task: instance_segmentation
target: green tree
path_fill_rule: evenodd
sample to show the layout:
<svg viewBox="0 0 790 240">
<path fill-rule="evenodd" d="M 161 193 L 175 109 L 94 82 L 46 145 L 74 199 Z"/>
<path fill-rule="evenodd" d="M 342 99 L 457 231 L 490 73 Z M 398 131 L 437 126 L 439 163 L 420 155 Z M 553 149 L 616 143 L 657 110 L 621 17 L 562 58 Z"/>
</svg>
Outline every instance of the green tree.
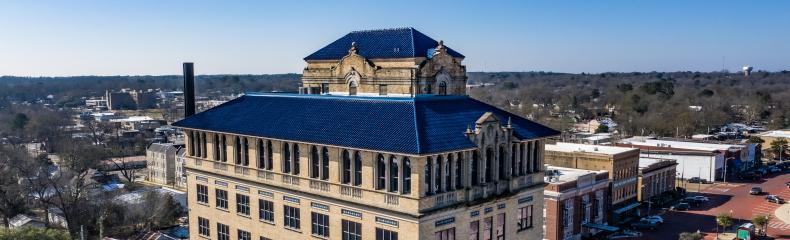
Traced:
<svg viewBox="0 0 790 240">
<path fill-rule="evenodd" d="M 765 141 L 761 138 L 757 136 L 750 136 L 748 140 L 746 141 L 749 143 L 764 143 Z"/>
<path fill-rule="evenodd" d="M 12 131 L 13 130 L 23 130 L 29 121 L 30 120 L 25 113 L 17 113 L 13 118 L 10 123 Z"/>
<path fill-rule="evenodd" d="M 773 141 L 772 141 L 770 145 L 773 152 L 774 152 L 778 155 L 776 156 L 781 156 L 784 158 L 788 157 L 787 156 L 786 152 L 788 151 L 788 143 L 786 139 L 780 137 Z"/>
<path fill-rule="evenodd" d="M 761 234 L 765 235 L 765 230 L 770 220 L 769 216 L 763 215 L 758 215 L 754 217 L 752 221 L 760 230 Z"/>
<path fill-rule="evenodd" d="M 609 128 L 608 125 L 604 124 L 600 124 L 595 130 L 595 133 L 605 133 L 609 132 Z"/>
<path fill-rule="evenodd" d="M 693 232 L 695 233 L 688 232 L 684 232 L 679 235 L 679 240 L 701 240 L 703 239 L 703 235 L 700 233 Z"/>
<path fill-rule="evenodd" d="M 0 229 L 0 240 L 67 240 L 71 239 L 67 232 L 62 230 L 50 229 L 33 228 L 25 227 L 27 228 L 15 229 Z"/>
<path fill-rule="evenodd" d="M 733 219 L 729 213 L 722 213 L 716 216 L 716 221 L 717 225 L 722 226 L 724 230 L 733 224 Z"/>
</svg>

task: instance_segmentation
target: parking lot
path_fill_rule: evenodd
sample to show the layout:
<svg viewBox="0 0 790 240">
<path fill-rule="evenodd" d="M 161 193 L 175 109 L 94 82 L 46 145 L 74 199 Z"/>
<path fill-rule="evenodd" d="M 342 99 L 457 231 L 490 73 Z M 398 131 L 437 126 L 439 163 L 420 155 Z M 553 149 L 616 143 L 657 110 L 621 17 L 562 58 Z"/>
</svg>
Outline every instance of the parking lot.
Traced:
<svg viewBox="0 0 790 240">
<path fill-rule="evenodd" d="M 654 230 L 642 230 L 644 235 L 641 239 L 677 239 L 679 232 L 694 232 L 699 231 L 707 234 L 706 239 L 715 239 L 717 228 L 715 216 L 721 213 L 731 213 L 735 221 L 734 226 L 749 222 L 756 215 L 770 215 L 771 219 L 768 225 L 768 234 L 778 239 L 790 239 L 790 224 L 778 219 L 775 213 L 780 204 L 768 202 L 765 197 L 769 194 L 776 195 L 786 200 L 790 198 L 790 189 L 784 184 L 790 180 L 790 174 L 782 173 L 765 176 L 767 177 L 761 180 L 745 182 L 739 182 L 724 184 L 706 184 L 699 193 L 691 192 L 687 196 L 699 195 L 708 197 L 711 201 L 692 207 L 688 210 L 682 211 L 661 210 L 659 214 L 664 218 L 664 223 Z M 754 186 L 760 186 L 765 193 L 758 195 L 750 195 L 750 189 Z M 786 219 L 790 213 L 781 216 Z M 688 186 L 692 189 L 697 186 Z"/>
</svg>

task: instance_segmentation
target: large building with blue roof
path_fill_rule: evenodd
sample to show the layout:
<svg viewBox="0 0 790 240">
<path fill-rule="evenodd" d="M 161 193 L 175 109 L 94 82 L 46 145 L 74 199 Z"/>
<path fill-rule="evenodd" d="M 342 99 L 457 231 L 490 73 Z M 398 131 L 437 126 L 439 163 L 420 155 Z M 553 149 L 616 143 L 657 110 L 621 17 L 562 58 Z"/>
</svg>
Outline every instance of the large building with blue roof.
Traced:
<svg viewBox="0 0 790 240">
<path fill-rule="evenodd" d="M 378 240 L 417 239 L 542 239 L 543 177 L 543 151 L 546 138 L 558 135 L 557 131 L 465 95 L 465 67 L 459 64 L 464 56 L 412 28 L 401 28 L 352 32 L 307 56 L 301 94 L 248 93 L 236 99 L 186 118 L 174 124 L 185 130 L 187 141 L 186 163 L 190 212 L 190 233 L 195 236 L 213 239 L 374 239 Z"/>
</svg>

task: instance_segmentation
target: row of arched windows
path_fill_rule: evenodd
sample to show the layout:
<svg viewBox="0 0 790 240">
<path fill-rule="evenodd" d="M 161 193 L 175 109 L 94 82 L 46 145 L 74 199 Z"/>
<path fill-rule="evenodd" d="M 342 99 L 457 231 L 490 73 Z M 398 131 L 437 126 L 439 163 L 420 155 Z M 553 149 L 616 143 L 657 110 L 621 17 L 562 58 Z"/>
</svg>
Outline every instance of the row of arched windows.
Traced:
<svg viewBox="0 0 790 240">
<path fill-rule="evenodd" d="M 223 146 L 227 146 L 229 140 L 234 152 L 232 156 L 235 165 L 244 166 L 249 166 L 250 160 L 254 158 L 249 151 L 251 146 L 257 150 L 257 168 L 271 171 L 273 167 L 273 144 L 271 140 L 258 139 L 251 144 L 248 138 L 237 136 L 231 136 L 220 134 L 213 134 L 213 153 L 212 160 L 227 163 L 226 150 Z M 411 193 L 411 163 L 408 157 L 389 156 L 389 160 L 382 154 L 378 154 L 377 158 L 380 163 L 377 167 L 375 182 L 376 189 L 389 191 L 395 193 L 399 192 L 405 194 Z M 340 183 L 355 186 L 361 186 L 363 182 L 363 159 L 361 151 L 342 150 L 340 154 Z M 330 180 L 330 155 L 328 147 L 310 146 L 308 158 L 309 162 L 309 168 L 308 176 L 313 179 Z M 281 173 L 300 175 L 300 149 L 299 144 L 282 142 L 280 152 Z M 189 151 L 190 156 L 206 158 L 206 134 L 193 131 L 189 133 L 191 140 Z"/>
</svg>

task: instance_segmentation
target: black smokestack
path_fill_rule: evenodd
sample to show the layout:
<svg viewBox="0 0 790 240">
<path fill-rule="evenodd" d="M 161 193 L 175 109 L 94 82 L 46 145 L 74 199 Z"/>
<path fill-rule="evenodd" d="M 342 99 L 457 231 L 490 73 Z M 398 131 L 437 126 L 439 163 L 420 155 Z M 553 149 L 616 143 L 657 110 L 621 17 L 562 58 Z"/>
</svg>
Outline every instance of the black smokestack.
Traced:
<svg viewBox="0 0 790 240">
<path fill-rule="evenodd" d="M 193 63 L 189 62 L 183 62 L 184 91 L 184 98 L 185 112 L 184 116 L 185 118 L 195 114 L 195 100 L 194 77 L 194 70 Z"/>
</svg>

